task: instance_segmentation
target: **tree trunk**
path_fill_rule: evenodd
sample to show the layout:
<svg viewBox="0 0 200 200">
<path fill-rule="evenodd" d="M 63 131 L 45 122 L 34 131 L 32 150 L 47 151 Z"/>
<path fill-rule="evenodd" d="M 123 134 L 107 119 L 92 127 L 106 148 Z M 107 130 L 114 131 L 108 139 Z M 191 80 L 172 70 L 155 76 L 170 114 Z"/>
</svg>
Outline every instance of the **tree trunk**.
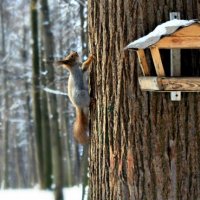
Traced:
<svg viewBox="0 0 200 200">
<path fill-rule="evenodd" d="M 79 2 L 80 12 L 81 37 L 82 56 L 82 60 L 85 60 L 88 55 L 88 36 L 87 38 L 88 32 L 88 27 L 85 25 L 87 24 L 88 26 L 86 19 L 87 18 L 86 15 L 87 15 L 86 8 L 87 3 L 86 0 L 84 0 Z M 88 145 L 84 145 L 83 148 L 83 155 L 81 161 L 81 167 L 82 185 L 82 200 L 84 200 L 86 192 L 86 188 L 88 184 Z"/>
<path fill-rule="evenodd" d="M 49 117 L 50 129 L 51 145 L 52 161 L 53 179 L 55 186 L 55 199 L 58 200 L 62 200 L 63 198 L 62 190 L 63 184 L 62 163 L 62 159 L 61 144 L 59 128 L 58 119 L 57 106 L 57 102 L 55 94 L 47 93 L 48 107 Z M 41 6 L 41 22 L 43 26 L 42 29 L 42 42 L 44 46 L 44 50 L 45 68 L 47 71 L 47 80 L 46 84 L 49 88 L 54 90 L 55 89 L 54 78 L 53 58 L 54 48 L 54 44 L 53 35 L 51 31 L 51 25 L 49 17 L 48 1 L 46 0 L 40 0 Z"/>
<path fill-rule="evenodd" d="M 33 118 L 32 117 L 31 97 L 30 89 L 29 78 L 27 77 L 24 81 L 25 100 L 26 104 L 25 105 L 25 109 L 27 112 L 26 116 L 25 114 L 25 119 L 27 120 L 27 124 L 26 129 L 27 134 L 26 138 L 29 145 L 27 145 L 26 150 L 28 155 L 25 157 L 27 158 L 26 162 L 28 163 L 27 168 L 28 166 L 28 170 L 25 169 L 26 172 L 27 170 L 27 175 L 26 182 L 29 184 L 25 186 L 27 187 L 31 187 L 32 185 L 32 183 L 36 183 L 38 180 L 36 163 L 35 154 L 35 144 L 33 128 L 32 123 Z M 28 30 L 29 30 L 25 23 L 26 18 L 26 14 L 24 10 L 23 13 L 23 36 L 21 53 L 21 57 L 23 65 L 23 72 L 24 74 L 28 73 L 30 69 L 29 68 L 26 64 L 28 60 L 28 48 L 29 50 L 28 43 Z M 26 0 L 24 0 L 24 5 L 26 2 Z"/>
<path fill-rule="evenodd" d="M 9 89 L 7 77 L 7 70 L 6 72 L 7 64 L 5 60 L 2 64 L 3 66 L 2 76 L 3 78 L 3 84 L 2 86 L 4 94 L 3 97 L 3 108 L 4 106 L 3 113 L 3 120 L 2 124 L 3 130 L 3 146 L 4 144 L 3 151 L 4 156 L 3 167 L 3 186 L 4 188 L 8 188 L 9 186 L 9 97 L 8 93 Z M 4 1 L 2 1 L 0 5 L 1 15 L 1 33 L 2 39 L 1 43 L 2 47 L 1 52 L 1 59 L 4 60 L 6 55 L 5 33 L 4 16 L 3 11 Z"/>
<path fill-rule="evenodd" d="M 81 0 L 83 1 L 79 1 L 80 17 L 80 21 L 81 35 L 80 33 L 81 37 L 81 42 L 82 56 L 82 60 L 86 59 L 86 58 L 88 55 L 88 44 L 87 40 L 88 41 L 87 36 L 88 34 L 87 32 L 86 17 L 87 19 L 86 15 L 87 11 L 86 13 L 86 0 Z"/>
<path fill-rule="evenodd" d="M 31 3 L 31 20 L 32 38 L 33 42 L 32 47 L 32 53 L 33 51 L 32 58 L 32 86 L 33 106 L 34 122 L 36 139 L 37 161 L 38 170 L 40 185 L 43 189 L 44 187 L 43 165 L 42 150 L 42 145 L 43 147 L 42 140 L 42 133 L 41 118 L 40 89 L 40 72 L 39 57 L 38 36 L 38 27 L 37 6 L 37 0 L 32 0 Z"/>
<path fill-rule="evenodd" d="M 43 153 L 43 157 L 44 165 L 43 163 L 44 176 L 45 182 L 44 180 L 45 187 L 50 189 L 52 185 L 52 162 L 51 143 L 51 138 L 49 134 L 50 127 L 49 118 L 47 94 L 46 93 L 43 89 L 41 92 L 41 101 L 42 119 L 42 128 L 43 138 L 42 136 L 43 144 L 43 150 L 42 155 Z M 43 55 L 43 51 L 41 54 L 41 70 L 44 72 L 45 72 L 45 62 L 42 61 L 44 59 Z M 46 78 L 43 74 L 43 76 L 41 79 L 42 87 L 46 87 Z"/>
<path fill-rule="evenodd" d="M 200 199 L 200 161 L 199 157 L 200 153 L 200 95 L 197 93 L 189 93 L 183 94 L 181 102 L 171 102 L 169 94 L 141 92 L 138 83 L 138 76 L 142 74 L 136 56 L 135 52 L 128 52 L 123 50 L 128 43 L 144 35 L 151 31 L 159 24 L 169 20 L 169 13 L 173 11 L 181 12 L 181 19 L 194 19 L 200 17 L 200 4 L 198 0 L 184 1 L 166 1 L 162 0 L 158 1 L 107 0 L 103 0 L 97 1 L 89 0 L 88 4 L 89 8 L 89 34 L 90 48 L 96 59 L 92 67 L 90 82 L 91 82 L 91 94 L 96 100 L 96 104 L 91 107 L 91 134 L 90 157 L 90 200 L 103 199 L 109 200 L 118 199 L 150 199 L 154 200 L 177 199 Z M 200 76 L 198 68 L 200 61 L 199 51 L 187 51 L 186 53 L 182 52 L 182 64 L 187 63 L 193 66 L 192 70 L 188 69 L 184 67 L 184 73 Z"/>
</svg>

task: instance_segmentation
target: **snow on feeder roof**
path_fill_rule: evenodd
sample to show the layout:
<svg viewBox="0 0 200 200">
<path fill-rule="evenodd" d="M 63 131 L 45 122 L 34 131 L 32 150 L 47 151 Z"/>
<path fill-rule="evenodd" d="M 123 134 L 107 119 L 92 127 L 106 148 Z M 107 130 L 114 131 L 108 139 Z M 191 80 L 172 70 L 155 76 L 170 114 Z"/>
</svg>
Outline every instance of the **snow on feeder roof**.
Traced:
<svg viewBox="0 0 200 200">
<path fill-rule="evenodd" d="M 147 35 L 136 40 L 132 42 L 125 47 L 125 49 L 144 49 L 154 44 L 160 40 L 161 38 L 161 37 L 169 35 L 173 33 L 180 28 L 183 27 L 189 26 L 195 23 L 200 23 L 196 20 L 181 20 L 175 19 L 166 22 L 162 24 L 157 26 L 154 30 Z"/>
</svg>

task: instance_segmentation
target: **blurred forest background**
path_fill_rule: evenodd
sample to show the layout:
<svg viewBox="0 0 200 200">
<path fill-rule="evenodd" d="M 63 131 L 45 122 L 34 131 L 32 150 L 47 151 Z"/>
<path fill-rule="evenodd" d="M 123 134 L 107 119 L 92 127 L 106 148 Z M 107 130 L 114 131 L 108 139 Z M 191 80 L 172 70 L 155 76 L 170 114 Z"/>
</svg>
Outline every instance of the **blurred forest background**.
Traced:
<svg viewBox="0 0 200 200">
<path fill-rule="evenodd" d="M 78 51 L 84 60 L 88 54 L 87 35 L 87 0 L 1 0 L 0 5 L 0 41 L 1 45 L 0 54 L 0 79 L 1 83 L 0 98 L 1 107 L 0 118 L 0 178 L 1 188 L 28 188 L 33 187 L 38 184 L 43 188 L 56 189 L 58 197 L 60 194 L 60 188 L 78 184 L 87 179 L 86 175 L 87 165 L 87 148 L 77 144 L 73 139 L 72 128 L 74 112 L 66 92 L 68 73 L 60 67 L 54 66 L 54 61 L 64 57 L 70 50 L 74 50 Z"/>
</svg>

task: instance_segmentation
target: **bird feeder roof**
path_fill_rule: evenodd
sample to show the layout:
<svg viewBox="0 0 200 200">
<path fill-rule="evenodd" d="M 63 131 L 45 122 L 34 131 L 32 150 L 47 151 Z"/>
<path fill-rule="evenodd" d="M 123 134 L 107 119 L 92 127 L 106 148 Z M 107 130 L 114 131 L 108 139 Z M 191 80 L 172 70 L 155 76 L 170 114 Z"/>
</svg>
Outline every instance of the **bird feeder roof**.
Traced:
<svg viewBox="0 0 200 200">
<path fill-rule="evenodd" d="M 167 36 L 172 34 L 182 27 L 186 27 L 191 25 L 195 23 L 200 23 L 200 21 L 194 20 L 181 20 L 175 19 L 166 22 L 162 24 L 157 26 L 154 30 L 147 35 L 136 40 L 127 45 L 125 49 L 143 49 L 147 48 L 152 45 L 153 45 L 159 41 L 163 36 Z"/>
</svg>

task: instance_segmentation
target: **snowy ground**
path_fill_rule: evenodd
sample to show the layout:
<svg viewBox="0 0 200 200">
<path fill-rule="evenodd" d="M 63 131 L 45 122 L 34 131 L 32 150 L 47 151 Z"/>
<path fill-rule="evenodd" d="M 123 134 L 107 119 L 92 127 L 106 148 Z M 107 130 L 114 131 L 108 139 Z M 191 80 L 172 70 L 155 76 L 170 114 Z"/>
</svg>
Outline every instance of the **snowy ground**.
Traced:
<svg viewBox="0 0 200 200">
<path fill-rule="evenodd" d="M 0 200 L 39 200 L 54 200 L 53 192 L 49 191 L 43 191 L 36 189 L 20 189 L 18 190 L 0 190 Z M 82 188 L 81 186 L 74 186 L 76 187 L 69 188 L 65 188 L 64 191 L 64 199 L 67 200 L 69 199 L 74 200 L 81 200 Z"/>
</svg>

